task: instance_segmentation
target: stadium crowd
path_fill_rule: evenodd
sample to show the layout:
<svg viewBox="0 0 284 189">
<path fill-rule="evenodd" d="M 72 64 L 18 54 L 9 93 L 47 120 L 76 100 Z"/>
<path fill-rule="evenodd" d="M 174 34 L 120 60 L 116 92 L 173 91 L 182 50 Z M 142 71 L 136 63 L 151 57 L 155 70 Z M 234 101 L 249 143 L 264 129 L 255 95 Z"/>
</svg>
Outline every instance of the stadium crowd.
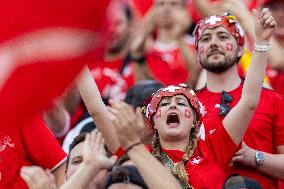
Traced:
<svg viewBox="0 0 284 189">
<path fill-rule="evenodd" d="M 49 16 L 48 10 L 59 8 L 66 10 L 52 16 L 60 21 L 54 24 L 55 28 L 44 31 L 44 35 L 34 34 L 22 39 L 6 42 L 0 37 L 0 59 L 3 72 L 0 76 L 0 118 L 5 120 L 0 122 L 0 188 L 7 189 L 186 189 L 279 189 L 284 188 L 284 13 L 284 0 L 116 0 L 94 1 L 86 0 L 62 3 L 52 0 L 46 0 L 51 3 L 39 4 L 41 13 Z M 14 68 L 19 76 L 23 76 L 25 69 L 18 71 L 15 65 L 11 66 L 13 61 L 26 64 L 38 62 L 39 69 L 28 75 L 29 79 L 21 81 L 7 79 Z M 30 88 L 39 77 L 38 85 L 43 89 L 27 93 L 18 90 L 17 86 Z M 96 15 L 97 20 L 88 20 L 86 16 L 105 10 L 104 16 Z M 19 11 L 32 4 L 23 5 L 19 3 L 14 10 Z M 69 20 L 67 30 L 57 27 Z M 50 69 L 46 69 L 53 61 L 59 64 Z M 22 96 L 26 96 L 31 104 L 25 104 Z M 39 14 L 35 11 L 28 19 Z M 96 30 L 90 32 L 89 25 Z M 7 93 L 12 90 L 17 94 Z M 85 28 L 73 30 L 69 27 L 74 28 Z M 45 73 L 44 77 L 37 73 Z"/>
</svg>

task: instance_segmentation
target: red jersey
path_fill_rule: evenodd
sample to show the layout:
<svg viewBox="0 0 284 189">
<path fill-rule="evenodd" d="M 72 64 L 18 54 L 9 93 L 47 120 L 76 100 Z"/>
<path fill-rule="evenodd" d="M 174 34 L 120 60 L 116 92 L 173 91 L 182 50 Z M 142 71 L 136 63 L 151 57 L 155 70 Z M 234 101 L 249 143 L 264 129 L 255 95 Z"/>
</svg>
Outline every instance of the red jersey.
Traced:
<svg viewBox="0 0 284 189">
<path fill-rule="evenodd" d="M 1 125 L 0 136 L 0 156 L 1 154 L 0 171 L 1 176 L 0 187 L 2 189 L 26 189 L 27 187 L 25 183 L 18 174 L 22 166 L 38 165 L 46 169 L 54 170 L 65 161 L 66 155 L 58 143 L 53 135 L 50 131 L 44 124 L 42 119 L 36 118 L 32 123 L 23 125 L 19 123 L 19 127 L 12 127 L 9 125 Z"/>
<path fill-rule="evenodd" d="M 155 41 L 154 47 L 150 50 L 146 56 L 146 59 L 148 67 L 154 78 L 154 79 L 159 81 L 167 86 L 170 85 L 177 85 L 180 83 L 187 83 L 189 79 L 189 74 L 182 56 L 177 44 L 166 45 L 156 42 Z"/>
<path fill-rule="evenodd" d="M 121 73 L 122 66 L 124 62 L 124 59 L 120 58 L 119 59 L 108 61 L 102 59 L 94 62 L 93 64 L 89 65 L 89 67 L 95 80 L 102 97 L 123 100 L 129 88 L 133 86 L 134 83 L 133 64 L 129 64 L 125 67 L 123 69 Z"/>
<path fill-rule="evenodd" d="M 251 148 L 273 154 L 277 153 L 276 150 L 276 146 L 284 145 L 284 112 L 283 110 L 284 104 L 282 96 L 273 91 L 264 88 L 261 93 L 259 104 L 254 114 L 246 132 L 244 136 L 243 141 Z M 205 107 L 206 111 L 203 121 L 206 133 L 210 133 L 215 132 L 216 126 L 221 124 L 225 116 L 219 116 L 219 105 L 221 101 L 221 93 L 216 93 L 209 91 L 206 87 L 197 92 L 197 96 Z M 226 168 L 228 168 L 228 174 L 237 173 L 246 176 L 251 177 L 259 181 L 263 188 L 276 188 L 277 184 L 277 180 L 270 177 L 252 168 L 238 165 L 239 166 L 234 165 Z M 233 97 L 233 101 L 230 104 L 231 107 L 234 107 L 240 99 L 242 91 L 242 84 L 239 87 L 228 93 Z"/>
<path fill-rule="evenodd" d="M 229 163 L 234 154 L 238 149 L 222 125 L 215 132 L 209 135 L 206 141 L 199 139 L 197 145 L 197 147 L 193 155 L 189 159 L 185 167 L 189 180 L 189 184 L 193 186 L 196 189 L 202 189 L 204 188 L 209 189 L 213 189 L 222 188 L 223 185 L 226 178 L 226 175 L 224 171 L 224 167 Z M 172 160 L 174 163 L 181 162 L 184 155 L 184 151 L 174 150 L 170 150 L 162 149 Z M 119 157 L 125 152 L 120 148 L 116 154 Z M 148 146 L 149 151 L 152 151 L 152 147 Z"/>
</svg>

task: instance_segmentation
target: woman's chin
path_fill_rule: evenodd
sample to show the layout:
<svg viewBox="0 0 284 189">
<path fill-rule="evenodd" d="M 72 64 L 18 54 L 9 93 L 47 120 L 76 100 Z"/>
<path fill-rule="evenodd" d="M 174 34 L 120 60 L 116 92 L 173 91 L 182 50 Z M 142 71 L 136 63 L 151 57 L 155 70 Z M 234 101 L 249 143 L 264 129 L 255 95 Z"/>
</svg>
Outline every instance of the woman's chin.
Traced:
<svg viewBox="0 0 284 189">
<path fill-rule="evenodd" d="M 177 137 L 181 135 L 182 133 L 182 132 L 181 128 L 175 127 L 177 128 L 171 128 L 167 129 L 166 134 L 168 135 L 166 136 L 173 137 Z"/>
</svg>

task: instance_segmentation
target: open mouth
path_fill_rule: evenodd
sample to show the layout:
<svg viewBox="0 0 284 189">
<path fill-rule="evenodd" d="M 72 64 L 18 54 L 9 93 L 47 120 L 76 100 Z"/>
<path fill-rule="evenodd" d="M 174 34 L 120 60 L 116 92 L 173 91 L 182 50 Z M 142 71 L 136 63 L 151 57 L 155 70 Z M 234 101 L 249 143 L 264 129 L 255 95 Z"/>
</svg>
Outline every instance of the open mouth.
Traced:
<svg viewBox="0 0 284 189">
<path fill-rule="evenodd" d="M 180 122 L 179 117 L 176 113 L 172 113 L 168 115 L 167 118 L 167 123 L 168 125 L 173 124 L 179 124 Z"/>
</svg>

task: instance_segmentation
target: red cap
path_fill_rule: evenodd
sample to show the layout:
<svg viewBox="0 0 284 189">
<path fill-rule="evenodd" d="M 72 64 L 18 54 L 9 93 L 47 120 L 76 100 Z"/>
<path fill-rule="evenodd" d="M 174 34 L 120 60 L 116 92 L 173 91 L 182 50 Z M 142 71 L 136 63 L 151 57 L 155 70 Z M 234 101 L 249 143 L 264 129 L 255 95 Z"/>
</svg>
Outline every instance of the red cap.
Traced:
<svg viewBox="0 0 284 189">
<path fill-rule="evenodd" d="M 215 15 L 213 16 L 207 17 L 199 21 L 197 24 L 193 34 L 195 37 L 195 41 L 196 49 L 199 40 L 204 30 L 208 28 L 214 28 L 220 26 L 221 26 L 225 27 L 236 40 L 239 45 L 242 46 L 244 45 L 244 38 L 245 34 L 244 31 L 240 25 L 237 21 L 235 17 L 235 16 L 230 15 L 228 16 L 223 16 Z"/>
</svg>

